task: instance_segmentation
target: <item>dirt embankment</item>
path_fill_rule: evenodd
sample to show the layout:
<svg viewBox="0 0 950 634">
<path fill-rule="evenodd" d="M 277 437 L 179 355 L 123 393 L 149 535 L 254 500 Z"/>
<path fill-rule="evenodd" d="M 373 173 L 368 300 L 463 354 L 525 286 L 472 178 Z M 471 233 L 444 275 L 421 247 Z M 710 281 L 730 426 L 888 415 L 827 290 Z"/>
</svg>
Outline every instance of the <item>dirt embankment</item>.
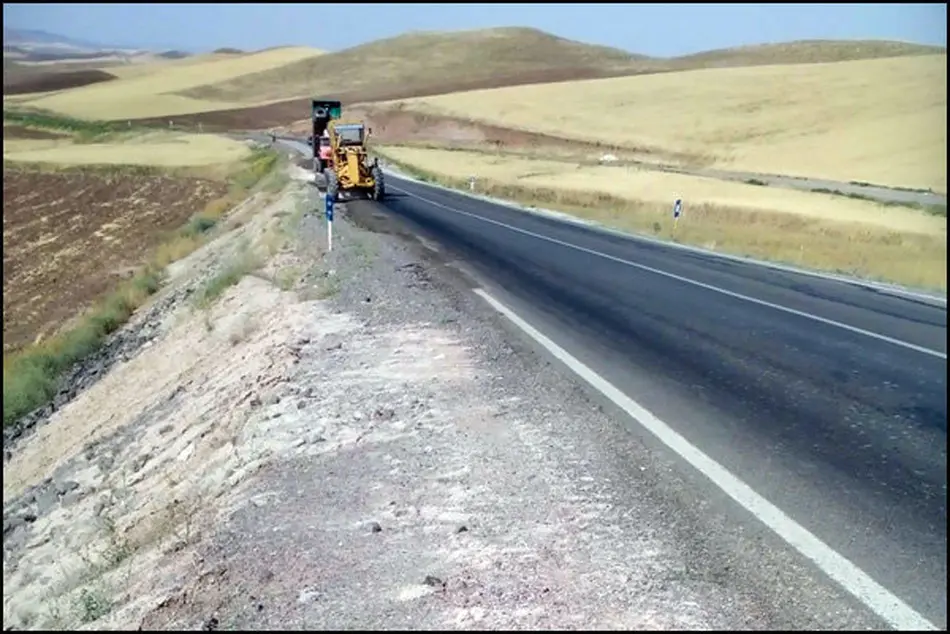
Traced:
<svg viewBox="0 0 950 634">
<path fill-rule="evenodd" d="M 56 327 L 114 287 L 116 282 L 141 261 L 147 252 L 162 240 L 164 233 L 179 227 L 211 201 L 225 195 L 227 184 L 205 179 L 176 177 L 123 168 L 101 169 L 78 168 L 49 171 L 6 166 L 3 172 L 3 269 L 4 351 L 14 349 L 33 340 L 38 334 Z"/>
</svg>

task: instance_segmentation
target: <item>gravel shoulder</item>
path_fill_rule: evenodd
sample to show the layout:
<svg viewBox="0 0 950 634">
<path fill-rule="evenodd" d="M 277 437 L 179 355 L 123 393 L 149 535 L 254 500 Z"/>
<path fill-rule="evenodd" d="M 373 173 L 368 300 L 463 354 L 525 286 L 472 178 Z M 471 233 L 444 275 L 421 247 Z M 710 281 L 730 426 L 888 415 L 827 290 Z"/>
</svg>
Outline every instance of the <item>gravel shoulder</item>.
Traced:
<svg viewBox="0 0 950 634">
<path fill-rule="evenodd" d="M 444 256 L 392 235 L 401 231 L 369 202 L 341 207 L 331 254 L 324 253 L 326 237 L 313 189 L 298 179 L 280 199 L 175 268 L 173 284 L 116 339 L 127 343 L 109 349 L 121 358 L 104 364 L 14 447 L 5 442 L 4 489 L 4 622 L 18 629 L 335 629 L 548 628 L 571 629 L 778 629 L 875 627 L 850 602 L 777 553 L 765 571 L 756 570 L 760 551 L 773 549 L 768 537 L 753 529 L 742 531 L 716 511 L 716 499 L 698 499 L 682 470 L 640 441 L 563 372 L 509 333 L 466 287 Z M 230 288 L 208 309 L 197 308 L 192 300 L 208 279 L 249 249 L 262 250 L 268 263 Z M 760 583 L 777 566 L 780 591 Z"/>
</svg>

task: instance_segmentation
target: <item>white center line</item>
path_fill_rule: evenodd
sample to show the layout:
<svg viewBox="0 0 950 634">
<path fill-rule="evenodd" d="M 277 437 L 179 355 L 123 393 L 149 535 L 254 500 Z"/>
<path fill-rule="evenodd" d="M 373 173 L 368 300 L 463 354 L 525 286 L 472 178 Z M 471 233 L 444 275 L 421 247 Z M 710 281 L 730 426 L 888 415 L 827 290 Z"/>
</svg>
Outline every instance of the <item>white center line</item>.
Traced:
<svg viewBox="0 0 950 634">
<path fill-rule="evenodd" d="M 745 301 L 816 321 L 942 359 L 947 359 L 946 353 L 924 347 L 819 316 L 741 294 L 675 274 L 580 246 L 530 231 L 449 206 L 394 186 L 390 188 L 437 207 L 444 209 L 538 239 L 610 260 L 621 264 L 649 272 Z"/>
<path fill-rule="evenodd" d="M 482 289 L 474 289 L 476 293 L 585 381 L 604 395 L 636 421 L 804 556 L 811 560 L 826 574 L 894 628 L 900 630 L 938 630 L 936 626 L 846 558 L 838 553 L 690 442 L 589 367 L 571 355 L 503 304 Z"/>
</svg>

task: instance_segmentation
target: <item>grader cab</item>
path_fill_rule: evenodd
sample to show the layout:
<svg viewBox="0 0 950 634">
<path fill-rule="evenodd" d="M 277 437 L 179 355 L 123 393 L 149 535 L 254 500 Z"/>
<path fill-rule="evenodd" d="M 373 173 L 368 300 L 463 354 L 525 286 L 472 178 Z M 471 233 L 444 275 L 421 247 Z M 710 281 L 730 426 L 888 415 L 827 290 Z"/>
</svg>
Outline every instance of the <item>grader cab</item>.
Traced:
<svg viewBox="0 0 950 634">
<path fill-rule="evenodd" d="M 330 143 L 330 158 L 325 170 L 326 180 L 326 192 L 336 200 L 345 200 L 357 198 L 369 198 L 377 201 L 382 199 L 385 192 L 383 174 L 377 159 L 370 161 L 365 144 L 369 132 L 362 123 L 331 121 L 327 127 Z"/>
</svg>

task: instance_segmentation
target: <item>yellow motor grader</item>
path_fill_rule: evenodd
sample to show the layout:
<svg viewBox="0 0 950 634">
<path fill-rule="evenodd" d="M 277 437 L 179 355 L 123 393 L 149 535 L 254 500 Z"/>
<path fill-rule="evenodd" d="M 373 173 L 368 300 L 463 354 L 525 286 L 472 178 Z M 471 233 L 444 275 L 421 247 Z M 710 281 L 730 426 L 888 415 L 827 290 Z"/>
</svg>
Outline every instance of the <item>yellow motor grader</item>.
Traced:
<svg viewBox="0 0 950 634">
<path fill-rule="evenodd" d="M 370 161 L 365 144 L 369 132 L 361 122 L 330 121 L 327 127 L 330 144 L 329 158 L 324 172 L 326 179 L 326 193 L 335 199 L 341 201 L 364 198 L 380 201 L 385 193 L 383 174 L 376 158 Z"/>
</svg>

